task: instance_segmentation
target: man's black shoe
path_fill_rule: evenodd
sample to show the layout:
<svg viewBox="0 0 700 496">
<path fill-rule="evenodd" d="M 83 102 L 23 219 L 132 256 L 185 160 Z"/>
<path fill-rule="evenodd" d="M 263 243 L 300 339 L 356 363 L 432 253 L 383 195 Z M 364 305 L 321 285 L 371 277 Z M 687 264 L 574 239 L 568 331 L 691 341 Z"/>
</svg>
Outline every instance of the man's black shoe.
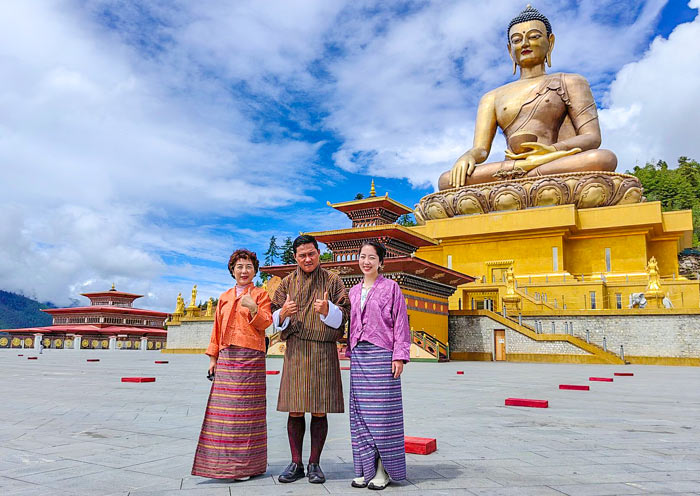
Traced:
<svg viewBox="0 0 700 496">
<path fill-rule="evenodd" d="M 290 483 L 302 478 L 305 476 L 303 464 L 299 464 L 292 462 L 286 468 L 278 477 L 279 482 L 284 483 Z"/>
<path fill-rule="evenodd" d="M 324 483 L 326 480 L 325 476 L 318 463 L 310 463 L 307 468 L 307 474 L 310 483 Z"/>
</svg>

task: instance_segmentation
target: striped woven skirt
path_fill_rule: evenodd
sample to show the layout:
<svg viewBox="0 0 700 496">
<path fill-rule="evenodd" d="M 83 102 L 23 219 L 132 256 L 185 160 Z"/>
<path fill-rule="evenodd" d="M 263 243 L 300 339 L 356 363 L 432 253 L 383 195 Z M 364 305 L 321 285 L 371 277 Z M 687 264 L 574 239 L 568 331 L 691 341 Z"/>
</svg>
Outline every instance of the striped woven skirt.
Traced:
<svg viewBox="0 0 700 496">
<path fill-rule="evenodd" d="M 344 401 L 342 387 L 342 382 L 336 342 L 325 342 L 301 339 L 293 335 L 287 339 L 278 400 L 277 410 L 285 412 L 338 413 L 344 413 Z"/>
<path fill-rule="evenodd" d="M 231 346 L 220 351 L 210 394 L 192 469 L 192 475 L 213 478 L 238 478 L 263 474 L 267 468 L 266 386 L 265 359 L 264 352 L 235 346 Z"/>
<path fill-rule="evenodd" d="M 380 456 L 384 467 L 392 480 L 402 480 L 406 478 L 406 471 L 404 429 L 401 384 L 400 378 L 394 379 L 391 371 L 392 363 L 392 352 L 361 340 L 351 352 L 350 392 L 349 407 L 354 469 L 357 476 L 363 476 L 368 483 L 376 474 L 376 460 Z"/>
</svg>

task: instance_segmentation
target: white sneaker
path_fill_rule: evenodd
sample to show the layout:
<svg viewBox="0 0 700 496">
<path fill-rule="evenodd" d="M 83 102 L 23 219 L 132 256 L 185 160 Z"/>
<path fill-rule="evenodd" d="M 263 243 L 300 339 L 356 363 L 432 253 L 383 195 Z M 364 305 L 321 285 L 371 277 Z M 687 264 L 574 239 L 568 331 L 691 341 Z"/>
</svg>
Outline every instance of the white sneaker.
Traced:
<svg viewBox="0 0 700 496">
<path fill-rule="evenodd" d="M 352 487 L 359 488 L 364 488 L 368 485 L 365 481 L 364 477 L 357 477 L 352 480 L 351 485 Z"/>
<path fill-rule="evenodd" d="M 384 469 L 381 459 L 379 457 L 376 473 L 374 478 L 369 481 L 368 487 L 369 489 L 378 490 L 382 490 L 388 486 L 391 481 L 390 477 Z"/>
<path fill-rule="evenodd" d="M 247 477 L 243 477 L 234 479 L 236 482 L 240 482 L 249 480 L 251 477 L 249 476 L 245 476 Z"/>
</svg>

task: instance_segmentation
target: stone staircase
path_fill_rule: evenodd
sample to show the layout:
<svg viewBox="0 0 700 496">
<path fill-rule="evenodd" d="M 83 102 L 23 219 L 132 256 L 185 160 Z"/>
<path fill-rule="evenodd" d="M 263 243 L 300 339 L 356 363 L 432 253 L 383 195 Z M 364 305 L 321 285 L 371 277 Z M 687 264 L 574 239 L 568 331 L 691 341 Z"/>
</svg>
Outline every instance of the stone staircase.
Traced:
<svg viewBox="0 0 700 496">
<path fill-rule="evenodd" d="M 469 314 L 487 317 L 500 324 L 533 340 L 541 342 L 554 341 L 566 342 L 598 358 L 605 363 L 616 364 L 626 364 L 619 356 L 604 349 L 592 343 L 589 343 L 578 337 L 566 334 L 538 333 L 531 327 L 525 324 L 521 324 L 511 319 L 489 310 L 471 310 Z"/>
</svg>

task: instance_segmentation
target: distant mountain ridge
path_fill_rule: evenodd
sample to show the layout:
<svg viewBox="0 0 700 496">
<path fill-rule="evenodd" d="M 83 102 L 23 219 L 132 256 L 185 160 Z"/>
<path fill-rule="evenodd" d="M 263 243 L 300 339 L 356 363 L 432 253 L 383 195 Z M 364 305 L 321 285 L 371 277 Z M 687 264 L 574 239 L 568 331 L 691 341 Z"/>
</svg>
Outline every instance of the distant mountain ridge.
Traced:
<svg viewBox="0 0 700 496">
<path fill-rule="evenodd" d="M 52 316 L 40 311 L 42 309 L 57 307 L 51 303 L 41 303 L 25 296 L 10 292 L 0 290 L 0 329 L 10 329 L 41 326 L 47 326 L 52 324 Z"/>
</svg>

